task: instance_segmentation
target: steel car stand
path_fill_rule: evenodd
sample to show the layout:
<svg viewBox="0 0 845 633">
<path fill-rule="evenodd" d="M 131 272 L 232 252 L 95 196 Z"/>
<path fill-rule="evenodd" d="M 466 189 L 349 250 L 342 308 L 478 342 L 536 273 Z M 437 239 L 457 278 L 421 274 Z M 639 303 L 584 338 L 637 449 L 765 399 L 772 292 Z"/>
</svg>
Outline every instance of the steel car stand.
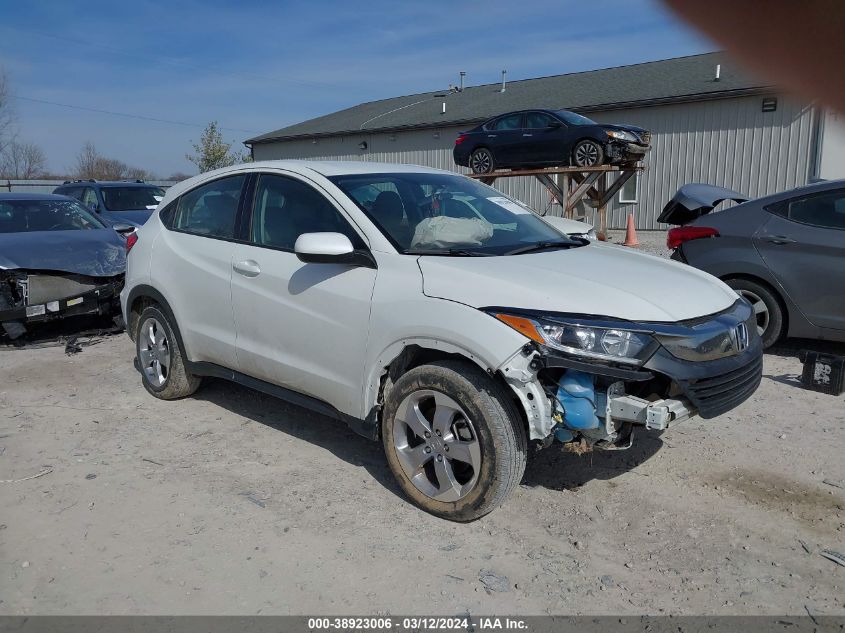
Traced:
<svg viewBox="0 0 845 633">
<path fill-rule="evenodd" d="M 467 174 L 471 177 L 491 186 L 499 178 L 524 177 L 534 176 L 549 192 L 553 200 L 560 204 L 563 210 L 563 217 L 573 218 L 576 206 L 583 200 L 598 211 L 599 225 L 597 232 L 600 239 L 606 239 L 607 229 L 607 205 L 630 178 L 644 169 L 642 162 L 634 165 L 624 166 L 603 165 L 589 168 L 571 167 L 559 167 L 543 169 L 507 170 L 494 171 L 488 174 Z M 610 185 L 607 181 L 612 178 Z"/>
</svg>

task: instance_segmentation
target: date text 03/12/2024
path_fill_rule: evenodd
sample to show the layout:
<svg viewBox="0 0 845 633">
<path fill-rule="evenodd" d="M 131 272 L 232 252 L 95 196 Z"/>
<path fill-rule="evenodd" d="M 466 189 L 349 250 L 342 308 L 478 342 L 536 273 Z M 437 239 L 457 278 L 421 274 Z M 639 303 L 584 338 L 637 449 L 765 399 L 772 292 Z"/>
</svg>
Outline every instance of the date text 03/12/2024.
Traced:
<svg viewBox="0 0 845 633">
<path fill-rule="evenodd" d="M 414 616 L 401 618 L 385 617 L 308 618 L 307 626 L 311 630 L 385 630 L 418 631 L 456 630 L 465 631 L 524 630 L 528 629 L 526 621 L 520 618 L 498 617 L 436 617 Z"/>
</svg>

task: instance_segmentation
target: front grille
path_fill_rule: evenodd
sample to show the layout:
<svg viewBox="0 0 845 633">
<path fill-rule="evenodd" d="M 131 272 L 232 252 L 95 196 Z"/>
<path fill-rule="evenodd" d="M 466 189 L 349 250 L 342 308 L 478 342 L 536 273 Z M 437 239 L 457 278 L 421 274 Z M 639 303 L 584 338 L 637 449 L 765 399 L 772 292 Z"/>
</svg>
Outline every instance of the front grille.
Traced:
<svg viewBox="0 0 845 633">
<path fill-rule="evenodd" d="M 690 381 L 682 385 L 687 397 L 698 410 L 701 418 L 712 418 L 722 414 L 739 405 L 752 395 L 759 385 L 762 377 L 762 355 L 758 355 L 751 363 L 721 375 Z"/>
</svg>

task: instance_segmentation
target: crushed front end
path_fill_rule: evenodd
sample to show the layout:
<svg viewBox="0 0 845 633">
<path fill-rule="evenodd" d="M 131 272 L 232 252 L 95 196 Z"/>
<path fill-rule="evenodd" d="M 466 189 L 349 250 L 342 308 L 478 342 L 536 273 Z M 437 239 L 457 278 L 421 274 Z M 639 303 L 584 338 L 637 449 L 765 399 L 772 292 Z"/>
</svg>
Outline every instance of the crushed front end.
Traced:
<svg viewBox="0 0 845 633">
<path fill-rule="evenodd" d="M 630 447 L 635 428 L 660 431 L 692 417 L 713 418 L 741 404 L 754 393 L 762 377 L 762 346 L 750 304 L 741 299 L 721 313 L 678 323 L 635 323 L 581 315 L 539 314 L 526 311 L 502 313 L 489 312 L 533 339 L 499 368 L 527 412 L 530 437 L 550 445 L 555 439 L 573 447 L 612 450 Z"/>
<path fill-rule="evenodd" d="M 28 324 L 81 315 L 95 315 L 112 316 L 121 314 L 118 298 L 124 282 L 124 274 L 107 277 L 97 277 L 63 272 L 13 269 L 0 269 L 0 329 L 12 340 L 18 339 L 26 333 Z"/>
</svg>

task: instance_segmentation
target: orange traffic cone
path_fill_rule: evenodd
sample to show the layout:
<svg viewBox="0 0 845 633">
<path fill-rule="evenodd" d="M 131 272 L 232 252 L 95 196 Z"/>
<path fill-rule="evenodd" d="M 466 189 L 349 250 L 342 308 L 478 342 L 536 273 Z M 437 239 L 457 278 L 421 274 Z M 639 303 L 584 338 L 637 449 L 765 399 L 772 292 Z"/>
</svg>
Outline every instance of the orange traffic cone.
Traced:
<svg viewBox="0 0 845 633">
<path fill-rule="evenodd" d="M 637 237 L 635 226 L 634 218 L 633 214 L 629 214 L 627 219 L 626 236 L 623 245 L 630 247 L 637 247 L 639 244 Z"/>
</svg>

